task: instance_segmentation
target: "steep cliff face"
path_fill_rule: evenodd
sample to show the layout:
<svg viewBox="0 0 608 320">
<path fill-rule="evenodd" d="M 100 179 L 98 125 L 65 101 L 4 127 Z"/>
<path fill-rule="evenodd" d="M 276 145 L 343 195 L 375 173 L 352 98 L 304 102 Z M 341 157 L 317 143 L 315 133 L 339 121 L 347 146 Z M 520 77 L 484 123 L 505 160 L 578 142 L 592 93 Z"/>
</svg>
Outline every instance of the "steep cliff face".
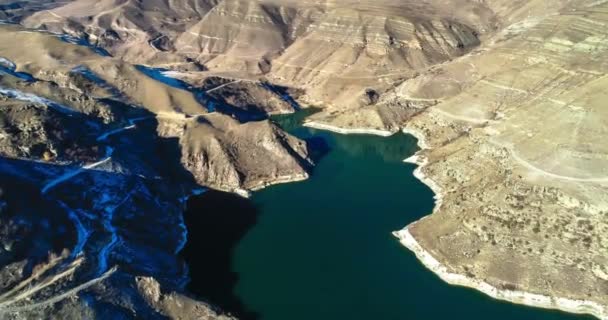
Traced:
<svg viewBox="0 0 608 320">
<path fill-rule="evenodd" d="M 287 46 L 289 29 L 279 12 L 273 12 L 263 5 L 256 1 L 229 1 L 222 1 L 176 39 L 175 46 L 178 51 L 202 62 L 212 68 L 223 65 L 231 66 L 238 64 L 246 70 L 255 72 L 257 68 L 257 61 L 261 60 L 264 55 L 278 52 Z"/>
<path fill-rule="evenodd" d="M 354 9 L 335 9 L 326 13 L 319 19 L 308 26 L 307 31 L 278 57 L 270 62 L 272 68 L 267 76 L 275 81 L 307 89 L 307 98 L 312 103 L 319 101 L 340 107 L 350 109 L 365 106 L 361 101 L 367 87 L 380 91 L 388 86 L 377 81 L 380 78 L 393 79 L 413 77 L 416 71 L 463 54 L 478 44 L 477 33 L 472 29 L 454 21 L 390 16 L 384 12 L 380 13 L 359 11 Z"/>
</svg>

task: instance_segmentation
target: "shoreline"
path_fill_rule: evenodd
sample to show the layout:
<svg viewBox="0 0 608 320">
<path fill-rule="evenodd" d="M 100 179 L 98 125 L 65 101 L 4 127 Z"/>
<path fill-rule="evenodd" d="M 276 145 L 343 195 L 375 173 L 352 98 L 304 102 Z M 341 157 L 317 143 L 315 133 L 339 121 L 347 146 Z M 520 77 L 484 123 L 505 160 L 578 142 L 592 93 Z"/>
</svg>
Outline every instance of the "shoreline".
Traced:
<svg viewBox="0 0 608 320">
<path fill-rule="evenodd" d="M 435 202 L 434 207 L 431 213 L 420 219 L 421 220 L 435 213 L 440 209 L 443 202 L 443 190 L 437 183 L 425 174 L 422 169 L 428 164 L 428 160 L 425 156 L 420 154 L 421 151 L 431 149 L 429 144 L 426 141 L 426 137 L 420 131 L 409 128 L 403 128 L 402 131 L 415 137 L 418 141 L 418 146 L 421 148 L 415 154 L 403 160 L 403 162 L 410 163 L 417 165 L 416 169 L 413 171 L 413 175 L 419 180 L 430 188 L 434 195 L 433 198 Z"/>
<path fill-rule="evenodd" d="M 426 185 L 433 191 L 434 207 L 431 213 L 409 224 L 402 229 L 392 233 L 402 245 L 414 253 L 417 259 L 428 269 L 435 274 L 443 281 L 451 285 L 467 287 L 478 291 L 494 299 L 534 307 L 557 310 L 577 314 L 586 314 L 594 316 L 602 320 L 608 320 L 608 309 L 594 301 L 572 299 L 559 297 L 555 297 L 518 290 L 500 289 L 482 280 L 469 277 L 462 274 L 451 272 L 446 265 L 439 262 L 430 252 L 423 248 L 410 232 L 409 227 L 439 211 L 443 202 L 443 190 L 438 184 L 423 172 L 423 168 L 428 164 L 428 158 L 420 153 L 431 148 L 427 142 L 426 137 L 421 131 L 410 128 L 402 128 L 402 132 L 412 135 L 417 139 L 420 150 L 402 161 L 418 165 L 413 173 L 416 178 Z M 387 131 L 368 129 L 346 129 L 315 122 L 305 122 L 302 126 L 335 132 L 341 134 L 373 134 L 386 137 L 395 134 Z"/>
<path fill-rule="evenodd" d="M 316 129 L 325 130 L 341 134 L 368 134 L 386 137 L 392 136 L 395 132 L 385 130 L 373 129 L 357 128 L 347 129 L 322 123 L 311 121 L 307 121 L 302 124 L 302 126 Z"/>
<path fill-rule="evenodd" d="M 414 253 L 417 259 L 427 268 L 448 284 L 466 287 L 474 289 L 495 299 L 523 305 L 548 309 L 554 309 L 577 314 L 588 314 L 603 320 L 608 320 L 608 309 L 596 302 L 585 300 L 578 300 L 559 297 L 555 297 L 518 290 L 512 290 L 500 289 L 482 280 L 469 277 L 458 273 L 450 272 L 445 264 L 440 263 L 430 252 L 423 248 L 409 231 L 410 226 L 437 212 L 441 207 L 443 199 L 442 190 L 437 183 L 425 174 L 422 170 L 428 163 L 428 159 L 419 153 L 423 150 L 430 149 L 425 137 L 421 132 L 410 128 L 404 128 L 402 132 L 410 134 L 417 138 L 420 150 L 410 157 L 406 158 L 403 162 L 412 163 L 418 165 L 413 174 L 418 179 L 433 191 L 435 203 L 432 212 L 418 220 L 411 223 L 401 230 L 392 232 L 394 236 L 399 239 L 400 243 Z"/>
<path fill-rule="evenodd" d="M 228 187 L 217 185 L 206 185 L 206 187 L 219 191 L 233 193 L 244 198 L 250 198 L 252 192 L 260 190 L 270 186 L 282 184 L 307 180 L 311 176 L 307 173 L 302 174 L 281 176 L 269 181 L 261 181 L 253 185 L 246 188 L 238 188 Z"/>
<path fill-rule="evenodd" d="M 393 233 L 399 240 L 402 244 L 414 253 L 419 261 L 427 268 L 448 284 L 466 287 L 474 289 L 496 299 L 518 304 L 549 309 L 555 309 L 570 313 L 581 314 L 588 314 L 604 320 L 608 318 L 608 314 L 603 306 L 593 301 L 554 297 L 517 290 L 500 289 L 482 280 L 471 278 L 461 274 L 450 272 L 446 266 L 442 264 L 437 260 L 417 242 L 406 227 L 399 231 Z"/>
<path fill-rule="evenodd" d="M 270 186 L 282 184 L 302 181 L 306 180 L 311 176 L 307 173 L 302 174 L 282 176 L 278 177 L 271 181 L 262 181 L 259 183 L 246 189 L 251 192 L 260 190 Z"/>
<path fill-rule="evenodd" d="M 401 132 L 414 136 L 418 141 L 418 145 L 421 149 L 422 150 L 430 149 L 430 147 L 426 141 L 426 138 L 424 134 L 418 130 L 410 128 L 402 128 Z M 415 157 L 418 152 L 417 152 L 411 157 Z"/>
</svg>

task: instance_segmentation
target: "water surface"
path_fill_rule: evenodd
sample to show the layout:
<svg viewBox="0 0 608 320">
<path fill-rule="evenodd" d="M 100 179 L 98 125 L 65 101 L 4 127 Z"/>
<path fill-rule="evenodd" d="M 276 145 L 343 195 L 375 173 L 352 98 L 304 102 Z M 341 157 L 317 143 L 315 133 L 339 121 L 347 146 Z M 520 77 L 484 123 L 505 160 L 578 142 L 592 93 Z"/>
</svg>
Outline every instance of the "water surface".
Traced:
<svg viewBox="0 0 608 320">
<path fill-rule="evenodd" d="M 277 119 L 288 131 L 302 138 L 321 137 L 329 144 L 330 150 L 319 162 L 311 179 L 303 182 L 274 186 L 255 193 L 251 199 L 258 213 L 256 224 L 240 239 L 234 250 L 231 264 L 237 280 L 234 294 L 249 312 L 247 317 L 266 320 L 405 319 L 464 319 L 555 320 L 588 318 L 555 311 L 533 308 L 497 301 L 471 289 L 448 285 L 420 264 L 413 254 L 403 247 L 391 233 L 431 212 L 433 207 L 433 195 L 430 189 L 413 176 L 414 165 L 401 161 L 417 150 L 415 138 L 401 133 L 388 138 L 365 135 L 340 135 L 300 127 L 298 117 L 288 116 Z"/>
</svg>

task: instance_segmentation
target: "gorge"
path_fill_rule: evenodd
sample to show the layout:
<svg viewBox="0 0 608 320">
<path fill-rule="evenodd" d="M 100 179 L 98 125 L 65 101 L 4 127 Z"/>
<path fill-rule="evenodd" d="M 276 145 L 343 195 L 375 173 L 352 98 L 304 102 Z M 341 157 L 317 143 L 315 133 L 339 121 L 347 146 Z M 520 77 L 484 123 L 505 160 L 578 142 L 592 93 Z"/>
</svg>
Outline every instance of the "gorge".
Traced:
<svg viewBox="0 0 608 320">
<path fill-rule="evenodd" d="M 9 318 L 180 318 L 213 319 L 245 318 L 443 318 L 448 316 L 564 319 L 578 316 L 498 302 L 481 294 L 521 304 L 608 317 L 607 195 L 606 93 L 608 2 L 593 0 L 375 1 L 205 0 L 0 1 L 0 263 L 0 314 Z M 436 275 L 448 283 L 474 288 L 483 293 L 446 285 Z"/>
</svg>

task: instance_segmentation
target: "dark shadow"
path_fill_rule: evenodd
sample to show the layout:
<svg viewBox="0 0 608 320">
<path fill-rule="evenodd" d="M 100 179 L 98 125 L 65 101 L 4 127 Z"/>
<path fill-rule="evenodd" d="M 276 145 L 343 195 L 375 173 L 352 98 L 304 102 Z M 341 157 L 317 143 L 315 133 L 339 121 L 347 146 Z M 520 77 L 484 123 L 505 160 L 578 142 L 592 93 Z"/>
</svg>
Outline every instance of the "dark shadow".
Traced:
<svg viewBox="0 0 608 320">
<path fill-rule="evenodd" d="M 318 163 L 324 156 L 328 154 L 331 149 L 326 139 L 320 136 L 314 136 L 304 139 L 306 141 L 308 153 L 310 157 L 314 163 Z"/>
<path fill-rule="evenodd" d="M 305 92 L 305 91 L 296 89 L 278 85 L 267 82 L 263 82 L 262 85 L 268 90 L 280 96 L 282 100 L 290 104 L 296 111 L 300 111 L 302 108 L 300 104 L 295 100 Z"/>
<path fill-rule="evenodd" d="M 34 265 L 47 260 L 50 253 L 60 254 L 64 248 L 71 248 L 77 240 L 74 228 L 68 228 L 71 222 L 65 211 L 54 201 L 49 201 L 43 198 L 35 184 L 11 173 L 6 169 L 13 165 L 18 166 L 28 162 L 21 160 L 13 160 L 11 164 L 7 163 L 9 160 L 0 157 L 0 230 L 3 244 L 10 244 L 11 250 L 0 250 L 0 266 L 5 266 L 28 258 L 29 272 Z"/>
<path fill-rule="evenodd" d="M 135 65 L 136 69 L 145 75 L 155 80 L 174 88 L 190 92 L 194 97 L 202 106 L 206 107 L 208 112 L 218 112 L 232 117 L 243 123 L 251 121 L 258 121 L 268 118 L 265 114 L 258 112 L 252 112 L 249 110 L 242 110 L 226 102 L 224 99 L 211 96 L 212 95 L 207 94 L 205 88 L 197 88 L 190 85 L 182 80 L 168 76 L 164 73 L 170 69 L 148 67 L 141 65 Z"/>
<path fill-rule="evenodd" d="M 74 277 L 74 282 L 78 284 L 100 275 L 114 265 L 120 269 L 109 281 L 122 275 L 153 276 L 166 292 L 183 292 L 188 274 L 182 259 L 188 263 L 191 276 L 188 292 L 242 319 L 256 319 L 256 315 L 248 311 L 233 292 L 237 281 L 237 275 L 231 271 L 233 248 L 256 222 L 257 212 L 250 201 L 231 194 L 211 191 L 189 200 L 185 218 L 189 231 L 186 244 L 180 255 L 176 254 L 185 240 L 181 223 L 183 203 L 178 202 L 194 188 L 199 187 L 191 173 L 181 165 L 181 147 L 178 138 L 165 138 L 157 136 L 158 122 L 154 115 L 148 111 L 118 100 L 122 94 L 99 79 L 89 70 L 74 71 L 83 78 L 78 83 L 102 87 L 114 92 L 117 97 L 98 100 L 114 114 L 115 122 L 105 125 L 95 112 L 89 115 L 75 112 L 68 114 L 58 113 L 61 123 L 79 133 L 76 140 L 99 148 L 99 154 L 91 158 L 66 159 L 75 163 L 68 165 L 0 158 L 0 187 L 7 190 L 8 204 L 1 202 L 4 212 L 12 214 L 21 225 L 7 232 L 26 233 L 14 248 L 22 256 L 0 255 L 0 264 L 13 261 L 17 258 L 45 258 L 47 252 L 67 248 L 73 253 L 72 258 L 79 254 L 85 255 L 85 261 Z M 85 164 L 107 158 L 112 160 L 100 167 L 83 168 L 75 175 L 41 192 L 46 183 Z M 197 94 L 196 90 L 177 80 L 164 77 L 161 70 L 140 67 L 139 70 L 160 81 Z M 116 281 L 116 300 L 123 299 L 130 285 Z M 61 40 L 90 47 L 86 40 L 63 36 Z M 121 201 L 119 205 L 107 206 L 106 197 L 118 197 Z M 101 316 L 107 309 L 101 303 L 92 308 Z M 29 179 L 28 192 L 14 181 Z M 107 53 L 95 50 L 100 56 Z M 129 129 L 123 129 L 130 124 L 135 126 Z M 3 230 L 0 223 L 0 237 Z"/>
<path fill-rule="evenodd" d="M 13 10 L 22 9 L 25 4 L 27 4 L 28 3 L 24 1 L 22 2 L 15 2 L 4 4 L 0 4 L 0 10 L 4 11 L 7 10 Z"/>
<path fill-rule="evenodd" d="M 14 66 L 8 66 L 0 64 L 0 73 L 5 73 L 15 77 L 28 83 L 32 83 L 37 81 L 37 79 L 30 74 L 28 73 L 22 72 L 18 72 L 16 71 Z"/>
<path fill-rule="evenodd" d="M 188 201 L 184 218 L 188 229 L 188 242 L 180 254 L 189 265 L 191 281 L 187 287 L 189 291 L 243 320 L 257 319 L 258 315 L 248 310 L 234 293 L 238 278 L 237 274 L 232 271 L 232 261 L 234 248 L 246 234 L 257 222 L 258 212 L 253 203 L 247 199 L 228 193 L 211 190 L 199 196 L 191 197 Z"/>
<path fill-rule="evenodd" d="M 197 185 L 193 175 L 181 165 L 181 147 L 178 138 L 165 138 L 157 136 L 158 122 L 154 115 L 148 111 L 123 102 L 124 95 L 88 69 L 75 67 L 72 74 L 85 91 L 98 87 L 108 90 L 114 97 L 98 100 L 111 111 L 116 120 L 109 125 L 102 123 L 95 112 L 89 115 L 75 113 L 76 117 L 59 113 L 58 117 L 70 128 L 82 133 L 76 140 L 83 140 L 83 145 L 95 145 L 100 151 L 95 157 L 82 158 L 73 165 L 66 166 L 18 160 L 0 159 L 0 172 L 23 172 L 23 176 L 33 175 L 38 171 L 51 173 L 33 180 L 32 191 L 41 203 L 51 203 L 57 213 L 52 215 L 58 225 L 49 223 L 52 230 L 67 230 L 65 236 L 60 237 L 53 233 L 39 231 L 40 235 L 50 235 L 42 241 L 58 248 L 41 247 L 36 254 L 41 256 L 49 250 L 69 247 L 75 254 L 84 254 L 86 259 L 84 271 L 75 276 L 84 279 L 98 276 L 112 266 L 119 265 L 121 272 L 133 275 L 154 276 L 166 291 L 182 291 L 188 273 L 191 279 L 187 287 L 188 292 L 244 320 L 258 319 L 258 315 L 248 310 L 234 292 L 239 277 L 232 269 L 234 248 L 257 221 L 258 212 L 249 200 L 229 193 L 210 191 L 188 200 L 184 218 L 188 230 L 187 241 L 179 255 L 174 253 L 180 249 L 184 239 L 181 224 L 181 205 L 178 201 Z M 193 87 L 183 81 L 166 76 L 163 69 L 136 66 L 140 72 L 169 86 L 190 92 L 211 111 L 227 114 L 242 122 L 264 119 L 268 115 L 242 110 L 229 104 L 222 98 L 207 95 L 205 90 Z M 111 157 L 112 171 L 101 168 L 83 169 L 77 174 L 41 194 L 37 185 L 62 174 L 106 157 Z M 101 55 L 108 55 L 85 40 L 67 36 L 60 37 L 64 41 L 88 47 Z M 119 197 L 121 201 L 118 207 L 103 207 L 106 192 L 109 197 Z M 326 149 L 323 139 L 312 139 L 310 153 Z M 267 88 L 287 99 L 288 89 L 267 84 Z M 19 249 L 29 257 L 35 256 L 33 252 Z M 93 125 L 88 129 L 80 128 L 80 123 Z M 187 263 L 189 273 L 183 267 L 182 258 Z M 44 216 L 49 212 L 35 211 Z M 133 128 L 122 130 L 128 126 L 134 124 Z M 35 225 L 32 230 L 42 228 Z M 30 241 L 27 246 L 34 247 Z"/>
</svg>

